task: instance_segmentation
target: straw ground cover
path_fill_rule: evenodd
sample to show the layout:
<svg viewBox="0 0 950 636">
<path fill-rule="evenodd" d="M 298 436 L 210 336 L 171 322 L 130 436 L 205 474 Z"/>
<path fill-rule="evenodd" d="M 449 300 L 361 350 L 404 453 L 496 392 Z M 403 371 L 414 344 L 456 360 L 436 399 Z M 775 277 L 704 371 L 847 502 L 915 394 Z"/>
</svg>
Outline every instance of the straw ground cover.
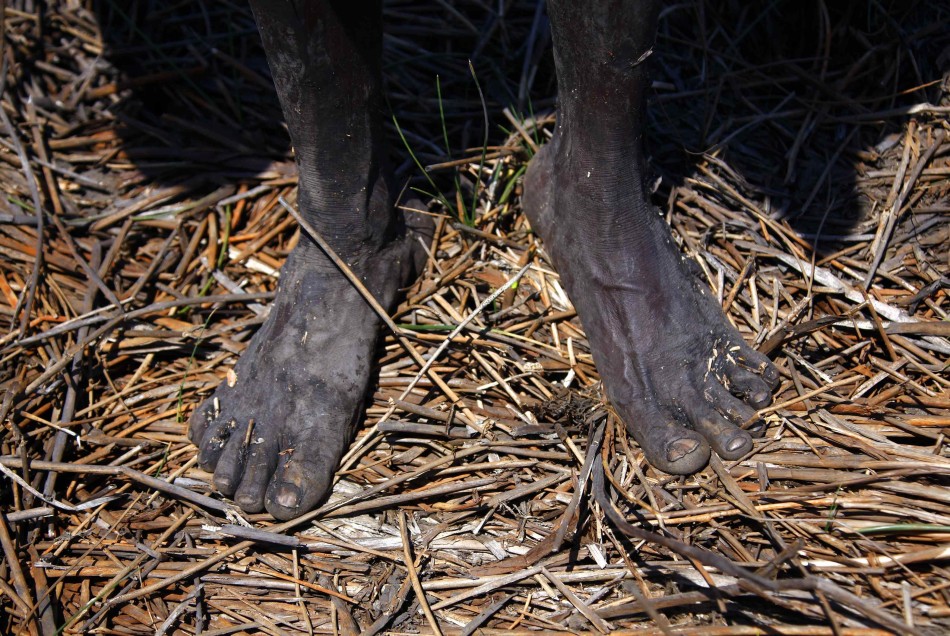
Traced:
<svg viewBox="0 0 950 636">
<path fill-rule="evenodd" d="M 654 198 L 743 335 L 777 362 L 783 375 L 764 439 L 740 462 L 715 461 L 698 476 L 674 478 L 651 469 L 603 402 L 583 330 L 519 207 L 523 167 L 553 129 L 554 87 L 543 12 L 532 2 L 387 3 L 386 72 L 397 175 L 420 194 L 439 225 L 427 269 L 393 317 L 398 332 L 380 342 L 378 379 L 330 502 L 294 524 L 241 514 L 212 491 L 185 436 L 187 415 L 227 373 L 268 310 L 279 267 L 300 232 L 281 200 L 294 204 L 294 163 L 249 11 L 233 3 L 87 3 L 8 2 L 5 8 L 0 126 L 0 417 L 3 423 L 0 599 L 3 633 L 464 633 L 575 632 L 852 634 L 945 633 L 950 625 L 950 544 L 948 326 L 948 13 L 946 7 L 854 3 L 848 11 L 827 3 L 683 3 L 665 10 L 654 59 L 650 143 L 657 178 Z"/>
</svg>

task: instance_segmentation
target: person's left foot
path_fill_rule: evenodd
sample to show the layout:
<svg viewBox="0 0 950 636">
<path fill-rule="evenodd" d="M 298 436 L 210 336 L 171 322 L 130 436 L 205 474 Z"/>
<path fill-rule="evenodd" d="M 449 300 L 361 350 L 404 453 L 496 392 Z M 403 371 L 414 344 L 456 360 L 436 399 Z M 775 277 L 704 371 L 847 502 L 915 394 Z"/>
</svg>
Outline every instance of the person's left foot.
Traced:
<svg viewBox="0 0 950 636">
<path fill-rule="evenodd" d="M 735 459 L 752 450 L 752 438 L 742 425 L 756 423 L 755 409 L 767 405 L 779 376 L 769 359 L 748 346 L 701 284 L 689 271 L 685 257 L 676 250 L 670 231 L 657 210 L 647 200 L 636 170 L 638 156 L 635 143 L 625 152 L 606 152 L 604 145 L 591 142 L 585 129 L 572 138 L 561 124 L 554 137 L 533 159 L 525 178 L 524 211 L 543 240 L 583 324 L 608 397 L 653 466 L 671 474 L 690 474 L 706 466 L 711 448 L 724 458 Z"/>
</svg>

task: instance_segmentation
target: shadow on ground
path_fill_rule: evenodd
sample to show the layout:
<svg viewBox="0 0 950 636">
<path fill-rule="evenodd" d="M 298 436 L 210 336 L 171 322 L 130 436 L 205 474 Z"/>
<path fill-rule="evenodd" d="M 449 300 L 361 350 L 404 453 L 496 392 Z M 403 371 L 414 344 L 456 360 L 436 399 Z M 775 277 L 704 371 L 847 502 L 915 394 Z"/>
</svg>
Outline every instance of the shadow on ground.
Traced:
<svg viewBox="0 0 950 636">
<path fill-rule="evenodd" d="M 760 5 L 725 0 L 672 5 L 663 12 L 653 65 L 654 85 L 649 142 L 655 169 L 674 189 L 689 177 L 711 180 L 702 171 L 727 172 L 742 186 L 741 194 L 763 201 L 774 218 L 786 220 L 822 253 L 867 234 L 868 203 L 855 185 L 856 173 L 900 141 L 894 111 L 938 99 L 947 61 L 947 8 L 923 3 L 836 3 L 777 1 Z M 122 3 L 106 0 L 96 4 L 107 59 L 114 67 L 118 95 L 109 110 L 120 121 L 127 154 L 147 180 L 181 181 L 183 160 L 194 170 L 188 179 L 202 178 L 213 184 L 261 173 L 288 156 L 288 143 L 253 20 L 246 5 L 223 3 Z M 505 106 L 521 117 L 550 110 L 556 89 L 544 10 L 532 1 L 489 5 L 461 1 L 435 12 L 410 2 L 389 2 L 384 66 L 390 103 L 405 140 L 390 126 L 395 165 L 428 193 L 433 190 L 408 157 L 407 145 L 423 165 L 440 163 L 480 147 L 486 135 L 480 90 L 489 122 L 488 145 L 501 144 L 512 125 L 500 113 Z M 470 192 L 472 182 L 443 171 L 435 174 L 437 188 L 454 201 L 453 186 Z M 475 84 L 467 64 L 470 59 L 479 81 Z"/>
<path fill-rule="evenodd" d="M 884 152 L 903 142 L 899 132 L 916 104 L 939 102 L 950 60 L 945 51 L 950 39 L 948 8 L 928 3 L 844 3 L 779 1 L 759 4 L 725 1 L 673 5 L 664 14 L 654 63 L 656 87 L 651 114 L 651 145 L 659 171 L 677 187 L 688 177 L 714 182 L 704 170 L 727 174 L 727 180 L 738 182 L 741 195 L 760 200 L 773 218 L 785 220 L 822 255 L 874 233 L 868 199 L 857 185 L 858 176 L 877 164 Z"/>
</svg>

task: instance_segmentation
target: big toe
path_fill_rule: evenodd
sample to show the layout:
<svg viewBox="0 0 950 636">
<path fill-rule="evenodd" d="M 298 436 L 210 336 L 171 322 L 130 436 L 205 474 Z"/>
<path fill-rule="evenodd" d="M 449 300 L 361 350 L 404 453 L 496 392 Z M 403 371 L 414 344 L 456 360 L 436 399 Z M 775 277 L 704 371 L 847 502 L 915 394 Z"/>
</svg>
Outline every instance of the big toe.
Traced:
<svg viewBox="0 0 950 636">
<path fill-rule="evenodd" d="M 700 471 L 708 462 L 710 455 L 710 448 L 703 440 L 687 435 L 683 435 L 668 441 L 665 447 L 663 456 L 650 463 L 667 473 L 678 475 L 689 475 Z"/>
<path fill-rule="evenodd" d="M 265 507 L 272 516 L 279 520 L 289 520 L 315 508 L 328 494 L 332 486 L 333 476 L 339 460 L 323 457 L 312 459 L 297 459 L 291 456 L 282 465 L 268 487 L 265 499 Z"/>
<path fill-rule="evenodd" d="M 652 420 L 649 424 L 638 426 L 628 424 L 628 428 L 640 445 L 649 463 L 656 468 L 670 474 L 686 475 L 698 472 L 707 464 L 710 454 L 710 446 L 701 435 L 689 429 L 668 416 L 658 412 L 652 418 L 639 420 L 642 422 Z"/>
</svg>

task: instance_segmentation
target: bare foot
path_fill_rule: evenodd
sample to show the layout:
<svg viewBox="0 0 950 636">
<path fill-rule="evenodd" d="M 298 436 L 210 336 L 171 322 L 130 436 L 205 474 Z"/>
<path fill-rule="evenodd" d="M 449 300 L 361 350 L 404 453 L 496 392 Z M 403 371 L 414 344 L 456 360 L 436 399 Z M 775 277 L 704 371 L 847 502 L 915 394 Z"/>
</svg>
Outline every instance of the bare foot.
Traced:
<svg viewBox="0 0 950 636">
<path fill-rule="evenodd" d="M 362 412 L 381 321 L 360 294 L 318 247 L 303 238 L 281 271 L 279 288 L 271 313 L 233 369 L 237 381 L 223 383 L 191 416 L 189 437 L 199 448 L 199 465 L 214 472 L 214 485 L 247 512 L 267 511 L 277 519 L 289 519 L 315 508 L 330 490 L 332 478 Z M 409 280 L 418 243 L 411 234 L 360 257 L 348 259 L 351 268 L 383 307 L 391 307 L 400 286 Z"/>
<path fill-rule="evenodd" d="M 645 195 L 633 157 L 606 153 L 591 157 L 583 151 L 592 144 L 566 143 L 561 129 L 531 162 L 526 178 L 524 208 L 534 228 L 541 235 L 584 326 L 609 399 L 653 466 L 671 474 L 690 474 L 706 466 L 711 448 L 724 458 L 736 459 L 753 448 L 750 433 L 738 426 L 755 418 L 755 410 L 768 404 L 779 376 L 772 362 L 746 345 L 674 244 L 669 228 Z"/>
</svg>

